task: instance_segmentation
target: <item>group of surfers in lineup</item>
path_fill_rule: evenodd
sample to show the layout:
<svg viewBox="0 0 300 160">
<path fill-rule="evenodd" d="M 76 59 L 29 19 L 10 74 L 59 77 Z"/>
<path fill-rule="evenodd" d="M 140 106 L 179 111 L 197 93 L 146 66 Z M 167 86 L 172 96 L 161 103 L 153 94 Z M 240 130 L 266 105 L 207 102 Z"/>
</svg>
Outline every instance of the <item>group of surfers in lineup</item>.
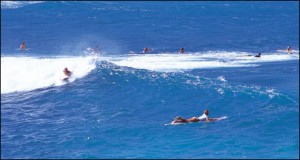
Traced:
<svg viewBox="0 0 300 160">
<path fill-rule="evenodd" d="M 66 80 L 71 76 L 72 72 L 67 69 L 69 68 L 65 67 L 63 71 L 63 72 L 65 75 L 67 77 L 62 80 Z M 23 41 L 20 46 L 20 50 L 25 50 L 26 48 L 26 46 L 25 41 Z M 286 50 L 281 50 L 283 51 L 289 53 L 287 54 L 292 54 L 292 49 L 289 45 Z M 92 51 L 97 53 L 101 53 L 100 52 L 99 46 L 96 46 L 96 48 L 92 48 Z M 146 53 L 152 51 L 152 49 L 146 47 L 146 48 L 143 49 L 142 53 Z M 180 48 L 179 53 L 182 54 L 186 51 L 185 50 L 184 48 Z M 258 55 L 254 55 L 254 57 L 261 57 L 261 53 L 256 54 Z M 246 56 L 250 56 L 252 55 L 248 55 Z"/>
<path fill-rule="evenodd" d="M 174 119 L 171 123 L 172 124 L 177 124 L 193 122 L 207 122 L 216 121 L 220 119 L 221 118 L 210 118 L 208 117 L 209 111 L 206 109 L 205 108 L 202 115 L 198 117 L 193 117 L 186 119 L 179 116 L 176 116 Z M 66 77 L 61 80 L 67 81 L 72 74 L 72 73 L 66 66 L 63 70 L 63 72 L 65 76 Z M 20 50 L 25 50 L 26 48 L 26 46 L 25 41 L 23 41 L 20 46 Z M 290 46 L 288 46 L 286 50 L 283 50 L 289 54 L 292 54 L 292 50 Z M 146 53 L 152 51 L 152 49 L 148 48 L 144 48 L 143 53 Z M 179 53 L 182 54 L 184 53 L 184 48 L 180 48 Z M 258 53 L 258 54 L 253 57 L 261 57 L 261 53 Z M 97 53 L 99 50 L 98 45 L 96 49 Z"/>
<path fill-rule="evenodd" d="M 72 72 L 67 69 L 69 68 L 65 67 L 63 71 L 63 72 L 66 77 L 62 80 L 69 80 L 67 79 L 71 76 Z M 20 46 L 20 50 L 25 50 L 26 48 L 26 46 L 25 41 L 23 41 Z M 292 49 L 289 45 L 286 50 L 284 50 L 282 51 L 289 53 L 287 54 L 292 54 Z M 148 48 L 144 48 L 142 52 L 142 53 L 146 53 L 152 51 L 152 49 Z M 95 49 L 93 49 L 91 50 L 97 53 L 100 53 L 99 45 L 98 47 L 97 45 Z M 180 48 L 179 53 L 182 54 L 185 52 L 184 48 Z M 258 54 L 253 57 L 261 57 L 261 53 L 258 53 Z M 250 56 L 252 55 L 248 55 L 246 56 Z"/>
<path fill-rule="evenodd" d="M 90 50 L 96 53 L 100 53 L 100 50 L 98 45 L 94 48 L 90 48 Z M 23 41 L 20 46 L 20 50 L 25 50 L 26 48 L 26 46 L 25 41 Z M 286 50 L 281 50 L 283 51 L 289 53 L 287 54 L 292 54 L 292 49 L 289 45 Z M 152 51 L 152 49 L 146 47 L 146 48 L 143 49 L 142 53 L 146 53 Z M 182 54 L 185 52 L 184 48 L 180 48 L 179 53 Z M 258 54 L 253 57 L 261 57 L 261 53 L 258 53 Z"/>
<path fill-rule="evenodd" d="M 289 45 L 286 50 L 281 50 L 283 51 L 289 53 L 287 54 L 292 54 L 292 49 Z M 144 48 L 142 52 L 142 53 L 146 53 L 152 51 L 152 49 L 148 48 Z M 180 48 L 179 53 L 182 54 L 185 52 L 184 49 L 185 48 Z M 255 57 L 261 57 L 261 52 L 260 52 L 256 55 L 253 56 Z M 250 56 L 252 55 L 248 55 L 246 56 Z"/>
</svg>

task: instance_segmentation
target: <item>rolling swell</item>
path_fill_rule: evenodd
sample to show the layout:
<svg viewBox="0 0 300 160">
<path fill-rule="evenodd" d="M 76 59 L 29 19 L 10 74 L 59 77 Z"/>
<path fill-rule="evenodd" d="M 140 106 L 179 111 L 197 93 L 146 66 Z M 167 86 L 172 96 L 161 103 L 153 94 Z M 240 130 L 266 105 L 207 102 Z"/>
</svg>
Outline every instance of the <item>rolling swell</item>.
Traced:
<svg viewBox="0 0 300 160">
<path fill-rule="evenodd" d="M 180 157 L 188 157 L 193 151 L 182 150 L 172 145 L 168 147 L 162 141 L 152 142 L 175 134 L 174 138 L 168 138 L 179 146 L 186 144 L 176 132 L 186 132 L 189 137 L 195 141 L 203 138 L 219 140 L 211 144 L 207 143 L 204 150 L 215 149 L 216 143 L 227 146 L 228 150 L 239 147 L 243 150 L 231 154 L 248 155 L 242 151 L 248 149 L 255 143 L 245 144 L 250 139 L 256 139 L 254 150 L 259 151 L 262 156 L 267 156 L 263 151 L 262 147 L 272 147 L 260 144 L 265 141 L 265 136 L 272 136 L 277 138 L 273 145 L 285 145 L 276 134 L 280 129 L 288 135 L 290 128 L 283 125 L 277 128 L 273 125 L 285 120 L 285 123 L 297 124 L 291 120 L 287 119 L 287 116 L 297 116 L 298 109 L 290 106 L 298 105 L 297 101 L 275 89 L 249 85 L 234 85 L 223 76 L 212 78 L 194 74 L 190 72 L 158 72 L 119 66 L 106 61 L 98 61 L 94 70 L 84 78 L 76 80 L 76 83 L 70 83 L 60 87 L 53 87 L 33 91 L 2 95 L 2 114 L 9 115 L 2 118 L 4 140 L 2 144 L 17 148 L 5 156 L 12 157 L 17 153 L 24 156 L 33 151 L 21 147 L 17 147 L 19 143 L 12 144 L 7 142 L 22 140 L 21 146 L 40 146 L 40 150 L 29 157 L 44 157 L 46 150 L 56 154 L 45 156 L 50 158 L 65 157 L 111 157 L 113 151 L 106 148 L 116 147 L 124 152 L 118 153 L 123 157 L 156 157 L 151 154 L 161 149 L 167 150 L 160 156 L 174 156 L 175 152 L 186 151 Z M 185 117 L 195 116 L 195 112 L 200 114 L 204 108 L 209 108 L 212 117 L 228 116 L 229 118 L 219 123 L 203 125 L 202 127 L 188 126 L 175 128 L 163 125 L 178 115 Z M 221 132 L 227 139 L 222 139 L 217 135 L 205 135 L 213 126 L 215 132 Z M 192 128 L 204 133 L 195 137 L 188 133 Z M 139 141 L 144 141 L 149 148 L 142 152 L 135 148 L 142 147 Z M 70 152 L 72 148 L 83 149 L 67 156 L 63 153 Z M 132 141 L 128 149 L 121 146 L 128 140 Z M 6 130 L 7 126 L 15 128 L 14 133 L 10 130 Z M 240 132 L 245 134 L 242 139 Z M 165 133 L 161 130 L 170 130 Z M 222 129 L 217 128 L 222 124 Z M 194 156 L 200 156 L 194 152 Z M 226 153 L 217 152 L 221 155 Z M 97 154 L 91 150 L 98 151 Z M 131 125 L 126 125 L 127 121 Z M 207 129 L 201 131 L 203 127 Z M 234 131 L 239 129 L 239 133 Z"/>
</svg>

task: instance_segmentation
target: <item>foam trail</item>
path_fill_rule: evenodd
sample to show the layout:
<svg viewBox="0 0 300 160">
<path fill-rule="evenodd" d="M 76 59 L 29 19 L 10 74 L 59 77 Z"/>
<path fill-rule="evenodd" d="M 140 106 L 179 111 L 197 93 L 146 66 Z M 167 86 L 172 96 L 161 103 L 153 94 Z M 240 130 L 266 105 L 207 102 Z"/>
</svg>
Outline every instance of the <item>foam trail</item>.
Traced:
<svg viewBox="0 0 300 160">
<path fill-rule="evenodd" d="M 13 92 L 18 91 L 28 91 L 36 89 L 41 88 L 52 86 L 57 86 L 65 84 L 61 79 L 64 77 L 63 72 L 64 67 L 68 67 L 69 70 L 73 73 L 68 82 L 72 82 L 79 78 L 86 76 L 90 71 L 96 68 L 95 61 L 94 57 L 75 57 L 53 58 L 44 58 L 22 57 L 1 57 L 1 94 Z"/>
<path fill-rule="evenodd" d="M 299 59 L 299 54 L 291 54 L 293 55 L 284 54 L 268 53 L 264 54 L 259 58 L 253 56 L 257 53 L 237 52 L 208 51 L 210 52 L 200 53 L 199 52 L 186 54 L 174 54 L 176 53 L 164 54 L 159 53 L 157 54 L 131 54 L 127 56 L 119 57 L 111 57 L 107 60 L 117 65 L 129 67 L 140 69 L 144 69 L 156 71 L 172 72 L 195 69 L 208 68 L 215 68 L 238 67 L 254 67 L 259 65 L 264 62 L 286 61 Z"/>
</svg>

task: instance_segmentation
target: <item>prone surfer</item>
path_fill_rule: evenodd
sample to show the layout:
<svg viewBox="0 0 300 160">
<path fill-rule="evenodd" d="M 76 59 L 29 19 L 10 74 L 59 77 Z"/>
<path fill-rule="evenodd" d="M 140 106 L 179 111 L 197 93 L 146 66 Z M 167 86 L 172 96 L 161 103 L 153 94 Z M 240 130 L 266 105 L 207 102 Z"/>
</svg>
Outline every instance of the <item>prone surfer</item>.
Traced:
<svg viewBox="0 0 300 160">
<path fill-rule="evenodd" d="M 261 57 L 261 53 L 258 53 L 258 54 L 253 57 Z"/>
<path fill-rule="evenodd" d="M 245 55 L 237 56 L 238 57 L 252 57 L 253 55 L 247 54 L 249 55 Z M 259 57 L 257 58 L 261 57 L 261 53 L 259 52 L 256 56 L 255 54 L 254 57 Z"/>
<path fill-rule="evenodd" d="M 199 117 L 194 117 L 187 119 L 181 118 L 180 116 L 176 116 L 174 120 L 170 123 L 180 123 L 195 122 L 204 121 L 208 122 L 216 120 L 218 120 L 218 118 L 209 118 L 208 115 L 209 113 L 207 109 L 205 110 L 204 110 L 202 115 Z"/>
</svg>

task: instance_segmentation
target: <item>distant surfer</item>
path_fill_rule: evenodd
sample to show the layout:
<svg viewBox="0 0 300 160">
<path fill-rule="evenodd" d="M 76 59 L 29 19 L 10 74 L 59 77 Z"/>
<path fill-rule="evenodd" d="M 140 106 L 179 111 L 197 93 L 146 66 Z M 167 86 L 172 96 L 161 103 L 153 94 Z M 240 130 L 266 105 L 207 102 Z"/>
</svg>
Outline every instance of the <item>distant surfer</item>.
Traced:
<svg viewBox="0 0 300 160">
<path fill-rule="evenodd" d="M 209 113 L 207 109 L 205 110 L 204 110 L 202 115 L 199 117 L 194 117 L 187 119 L 181 118 L 180 116 L 176 116 L 175 119 L 171 122 L 172 124 L 176 123 L 180 123 L 195 122 L 200 122 L 198 121 L 208 122 L 212 121 L 219 120 L 219 118 L 209 118 L 208 115 Z"/>
<path fill-rule="evenodd" d="M 279 52 L 285 52 L 289 54 L 292 54 L 292 49 L 289 45 L 286 50 L 276 50 Z"/>
<path fill-rule="evenodd" d="M 249 55 L 236 56 L 239 57 L 252 57 L 253 55 L 248 54 Z M 259 57 L 257 58 L 261 57 L 261 53 L 260 52 L 256 55 L 253 56 L 255 57 Z"/>
<path fill-rule="evenodd" d="M 100 53 L 100 49 L 99 45 L 95 45 L 97 46 L 94 48 L 92 48 L 93 53 L 98 54 Z"/>
<path fill-rule="evenodd" d="M 100 53 L 100 48 L 97 44 L 94 48 L 87 48 L 87 52 L 88 51 L 92 54 L 100 54 L 101 52 Z"/>
<path fill-rule="evenodd" d="M 292 53 L 292 49 L 289 45 L 286 50 L 288 54 L 292 54 L 291 51 Z"/>
<path fill-rule="evenodd" d="M 26 48 L 26 46 L 25 41 L 23 41 L 20 46 L 20 50 L 25 50 Z"/>
<path fill-rule="evenodd" d="M 66 80 L 71 76 L 72 72 L 67 69 L 69 68 L 65 67 L 63 71 L 63 73 L 64 73 L 66 77 L 62 79 L 65 80 Z"/>
<path fill-rule="evenodd" d="M 179 51 L 179 53 L 183 54 L 184 52 L 184 48 L 181 48 Z"/>
<path fill-rule="evenodd" d="M 144 53 L 151 51 L 152 50 L 148 48 L 144 48 L 143 50 L 143 54 Z"/>
<path fill-rule="evenodd" d="M 257 58 L 261 57 L 261 53 L 259 53 L 253 57 L 259 57 Z"/>
</svg>

